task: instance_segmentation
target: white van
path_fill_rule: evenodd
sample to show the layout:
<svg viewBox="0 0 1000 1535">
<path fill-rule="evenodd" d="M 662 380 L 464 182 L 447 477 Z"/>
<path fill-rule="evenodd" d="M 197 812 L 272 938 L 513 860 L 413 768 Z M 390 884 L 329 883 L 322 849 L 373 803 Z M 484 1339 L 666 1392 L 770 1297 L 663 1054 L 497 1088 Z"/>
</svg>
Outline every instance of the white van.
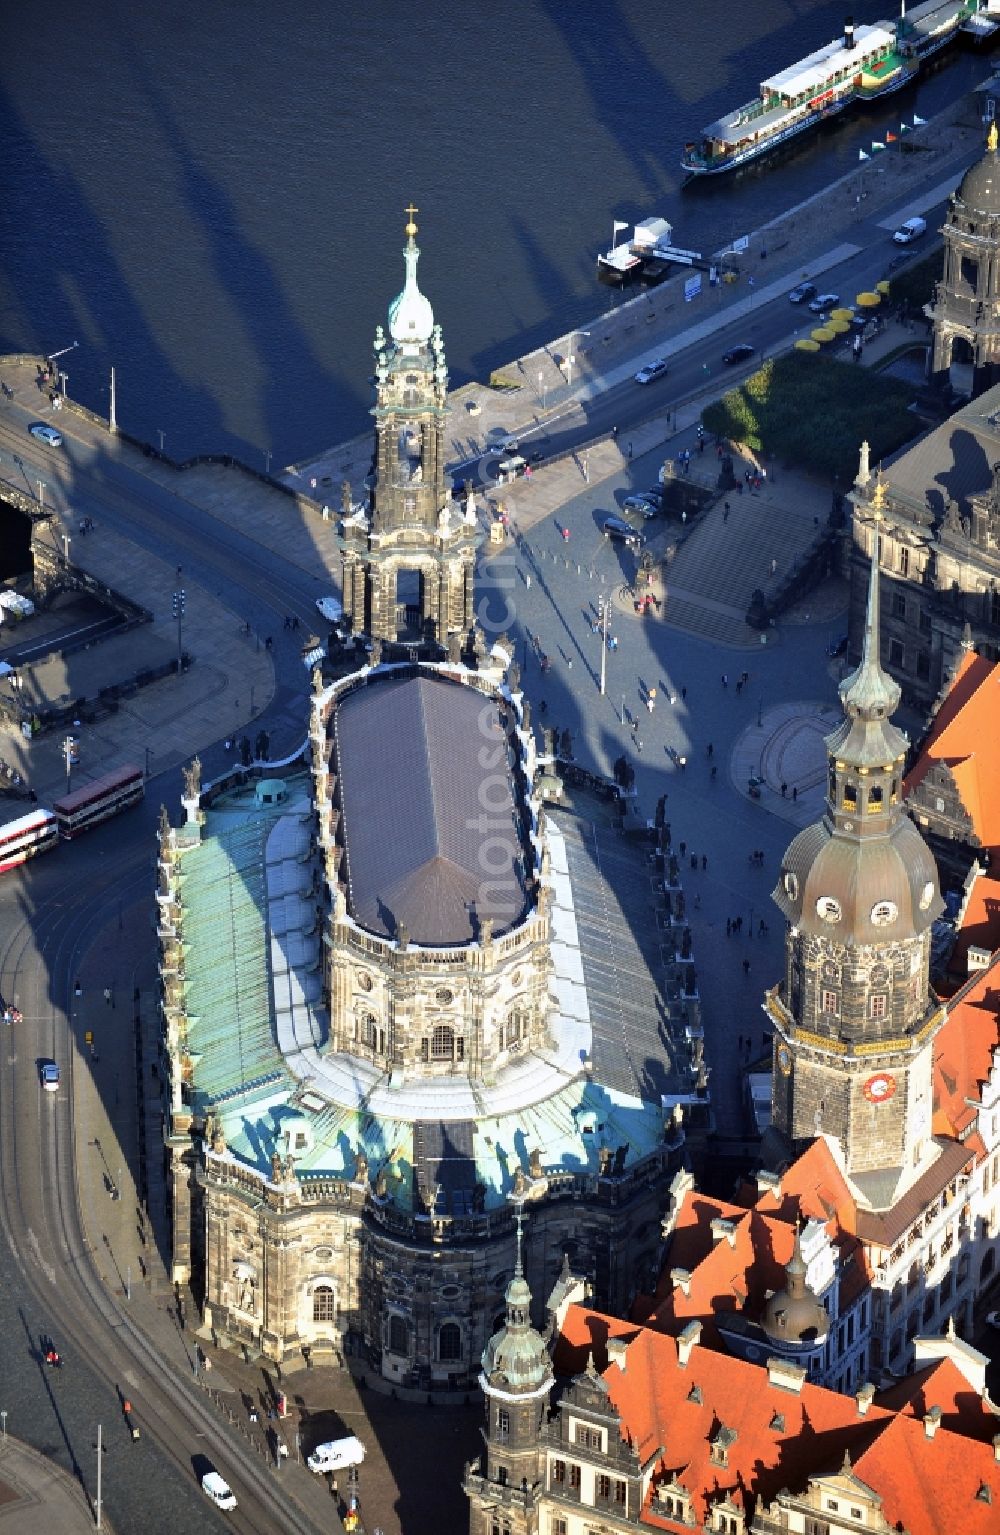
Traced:
<svg viewBox="0 0 1000 1535">
<path fill-rule="evenodd" d="M 901 245 L 909 244 L 920 237 L 926 232 L 927 226 L 926 219 L 915 217 L 905 221 L 893 234 L 894 242 Z"/>
<path fill-rule="evenodd" d="M 237 1500 L 232 1491 L 221 1475 L 213 1470 L 203 1475 L 201 1483 L 203 1490 L 219 1508 L 229 1512 L 237 1507 Z"/>
<path fill-rule="evenodd" d="M 360 1466 L 365 1459 L 366 1451 L 362 1442 L 356 1436 L 348 1436 L 338 1440 L 320 1443 L 306 1460 L 310 1470 L 317 1473 L 334 1472 L 354 1466 Z"/>
</svg>

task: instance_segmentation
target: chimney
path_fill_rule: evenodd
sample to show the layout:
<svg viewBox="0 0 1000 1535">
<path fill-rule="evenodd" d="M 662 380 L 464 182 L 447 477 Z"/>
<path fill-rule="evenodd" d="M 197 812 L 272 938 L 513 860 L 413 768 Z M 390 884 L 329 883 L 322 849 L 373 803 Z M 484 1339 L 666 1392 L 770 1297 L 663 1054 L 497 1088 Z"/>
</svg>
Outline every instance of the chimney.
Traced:
<svg viewBox="0 0 1000 1535">
<path fill-rule="evenodd" d="M 689 1322 L 677 1339 L 678 1357 L 679 1368 L 687 1368 L 693 1347 L 699 1343 L 703 1325 L 697 1320 Z"/>
<path fill-rule="evenodd" d="M 767 1368 L 769 1383 L 776 1387 L 790 1391 L 797 1395 L 801 1394 L 801 1390 L 807 1374 L 806 1368 L 776 1357 L 770 1357 L 767 1361 Z"/>
<path fill-rule="evenodd" d="M 680 1287 L 685 1297 L 690 1296 L 691 1286 L 691 1276 L 689 1270 L 682 1268 L 672 1268 L 669 1275 L 672 1284 L 675 1288 Z"/>
<path fill-rule="evenodd" d="M 762 1198 L 768 1191 L 772 1194 L 776 1203 L 781 1203 L 781 1180 L 779 1175 L 759 1169 L 756 1175 L 758 1198 Z"/>
<path fill-rule="evenodd" d="M 872 1404 L 875 1393 L 875 1387 L 870 1383 L 865 1383 L 856 1392 L 856 1398 L 858 1415 L 862 1416 L 866 1415 L 868 1410 Z"/>
<path fill-rule="evenodd" d="M 626 1361 L 628 1345 L 626 1339 L 619 1337 L 612 1337 L 607 1339 L 606 1352 L 609 1365 L 616 1364 L 623 1374 L 626 1370 Z"/>
<path fill-rule="evenodd" d="M 731 1247 L 735 1248 L 736 1242 L 736 1231 L 733 1223 L 720 1217 L 715 1217 L 711 1222 L 710 1228 L 714 1241 L 717 1242 L 722 1239 L 726 1239 Z"/>
<path fill-rule="evenodd" d="M 942 1416 L 942 1409 L 936 1405 L 932 1405 L 924 1416 L 923 1420 L 925 1432 L 927 1439 L 933 1439 L 940 1425 Z"/>
<path fill-rule="evenodd" d="M 849 16 L 845 21 L 844 34 L 844 49 L 848 52 L 853 51 L 855 46 L 854 29 L 854 22 L 853 17 Z"/>
</svg>

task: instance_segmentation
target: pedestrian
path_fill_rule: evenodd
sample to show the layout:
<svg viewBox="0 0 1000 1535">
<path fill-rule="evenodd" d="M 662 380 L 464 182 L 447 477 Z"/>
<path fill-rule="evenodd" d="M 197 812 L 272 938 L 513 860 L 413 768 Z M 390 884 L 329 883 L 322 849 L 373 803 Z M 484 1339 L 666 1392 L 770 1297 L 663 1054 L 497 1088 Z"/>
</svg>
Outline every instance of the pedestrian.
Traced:
<svg viewBox="0 0 1000 1535">
<path fill-rule="evenodd" d="M 730 515 L 731 508 L 728 501 L 724 503 L 724 515 L 723 520 L 725 525 L 727 523 Z"/>
<path fill-rule="evenodd" d="M 633 454 L 633 446 L 631 441 L 627 443 L 626 453 L 627 459 L 631 461 Z"/>
<path fill-rule="evenodd" d="M 573 662 L 572 657 L 567 657 L 567 669 L 571 670 L 573 666 Z"/>
<path fill-rule="evenodd" d="M 228 753 L 231 749 L 231 740 L 227 737 L 224 743 L 224 748 Z"/>
<path fill-rule="evenodd" d="M 690 867 L 692 871 L 696 871 L 698 866 L 698 857 L 696 853 L 692 852 L 690 856 Z"/>
<path fill-rule="evenodd" d="M 741 1033 L 738 1037 L 738 1050 L 742 1051 L 744 1043 L 744 1037 Z"/>
<path fill-rule="evenodd" d="M 781 795 L 783 799 L 787 796 L 787 792 L 788 786 L 786 781 L 782 781 L 781 786 Z"/>
<path fill-rule="evenodd" d="M 106 986 L 104 989 L 104 998 L 106 1005 L 110 1006 L 112 999 L 112 991 L 110 987 Z"/>
<path fill-rule="evenodd" d="M 714 754 L 714 748 L 713 743 L 709 742 L 707 745 L 706 752 L 708 758 L 711 759 Z"/>
<path fill-rule="evenodd" d="M 525 587 L 526 591 L 530 591 L 531 585 L 531 576 L 530 572 L 526 572 L 524 580 L 525 580 Z"/>
<path fill-rule="evenodd" d="M 724 672 L 721 677 L 721 684 L 724 689 L 728 687 L 728 675 Z"/>
<path fill-rule="evenodd" d="M 796 784 L 792 789 L 792 796 L 793 802 L 797 800 L 797 794 L 798 792 Z"/>
<path fill-rule="evenodd" d="M 703 872 L 707 871 L 708 862 L 707 855 L 703 854 L 701 858 L 701 867 Z"/>
<path fill-rule="evenodd" d="M 681 691 L 681 698 L 682 702 L 686 700 L 687 694 L 687 690 L 686 686 L 682 686 Z"/>
<path fill-rule="evenodd" d="M 742 931 L 743 916 L 741 915 L 736 918 L 734 926 L 736 933 L 739 935 Z"/>
<path fill-rule="evenodd" d="M 611 429 L 611 436 L 613 440 L 616 440 L 618 435 L 618 429 L 617 425 L 613 425 Z"/>
<path fill-rule="evenodd" d="M 743 687 L 743 683 L 741 679 L 738 679 L 736 685 L 735 690 L 737 697 L 741 694 Z"/>
<path fill-rule="evenodd" d="M 758 930 L 758 937 L 764 937 L 766 931 L 764 919 L 762 917 L 759 921 Z"/>
<path fill-rule="evenodd" d="M 749 976 L 751 965 L 749 958 L 744 958 L 742 964 L 743 972 L 745 977 Z"/>
<path fill-rule="evenodd" d="M 701 898 L 700 893 L 696 893 L 693 900 L 693 906 L 695 910 L 700 910 L 701 904 Z"/>
<path fill-rule="evenodd" d="M 717 766 L 713 764 L 710 771 L 710 777 L 711 781 L 715 781 L 717 777 Z"/>
<path fill-rule="evenodd" d="M 686 841 L 681 841 L 679 845 L 679 853 L 682 858 L 685 856 L 687 847 Z"/>
</svg>

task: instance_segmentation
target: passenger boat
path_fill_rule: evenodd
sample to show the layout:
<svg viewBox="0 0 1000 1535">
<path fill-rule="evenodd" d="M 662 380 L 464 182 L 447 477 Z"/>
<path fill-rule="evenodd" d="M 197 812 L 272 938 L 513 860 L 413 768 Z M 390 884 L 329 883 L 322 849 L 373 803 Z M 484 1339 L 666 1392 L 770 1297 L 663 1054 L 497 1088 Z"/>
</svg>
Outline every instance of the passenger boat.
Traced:
<svg viewBox="0 0 1000 1535">
<path fill-rule="evenodd" d="M 704 129 L 700 142 L 686 144 L 680 165 L 689 177 L 719 174 L 742 166 L 846 109 L 856 101 L 871 102 L 897 91 L 914 78 L 927 58 L 958 36 L 960 28 L 981 12 L 996 13 L 996 0 L 927 0 L 906 14 L 905 1 L 899 23 L 883 21 L 855 28 L 849 18 L 843 36 L 761 83 L 759 96 Z"/>
</svg>

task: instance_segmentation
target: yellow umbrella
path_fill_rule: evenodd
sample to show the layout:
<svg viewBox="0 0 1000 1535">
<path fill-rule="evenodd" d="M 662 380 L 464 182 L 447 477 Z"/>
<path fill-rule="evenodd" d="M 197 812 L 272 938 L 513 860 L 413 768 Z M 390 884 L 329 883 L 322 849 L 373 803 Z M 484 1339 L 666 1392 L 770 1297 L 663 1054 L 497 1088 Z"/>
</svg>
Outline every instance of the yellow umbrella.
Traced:
<svg viewBox="0 0 1000 1535">
<path fill-rule="evenodd" d="M 796 349 L 809 353 L 817 353 L 820 349 L 820 343 L 814 340 L 806 338 L 795 341 L 795 345 Z"/>
<path fill-rule="evenodd" d="M 831 320 L 844 320 L 849 322 L 853 315 L 853 309 L 844 306 L 831 310 L 830 316 Z"/>
<path fill-rule="evenodd" d="M 811 332 L 812 339 L 819 343 L 825 343 L 834 339 L 835 333 L 830 329 L 823 327 L 819 327 Z"/>
<path fill-rule="evenodd" d="M 837 335 L 842 335 L 846 333 L 850 330 L 850 325 L 848 321 L 844 319 L 831 319 L 825 328 Z"/>
<path fill-rule="evenodd" d="M 881 301 L 880 295 L 876 292 L 868 292 L 858 293 L 856 301 L 858 305 L 864 308 L 873 308 L 878 306 Z"/>
<path fill-rule="evenodd" d="M 883 296 L 889 296 L 891 289 L 891 284 L 889 280 L 880 280 L 875 286 L 878 293 Z"/>
</svg>

